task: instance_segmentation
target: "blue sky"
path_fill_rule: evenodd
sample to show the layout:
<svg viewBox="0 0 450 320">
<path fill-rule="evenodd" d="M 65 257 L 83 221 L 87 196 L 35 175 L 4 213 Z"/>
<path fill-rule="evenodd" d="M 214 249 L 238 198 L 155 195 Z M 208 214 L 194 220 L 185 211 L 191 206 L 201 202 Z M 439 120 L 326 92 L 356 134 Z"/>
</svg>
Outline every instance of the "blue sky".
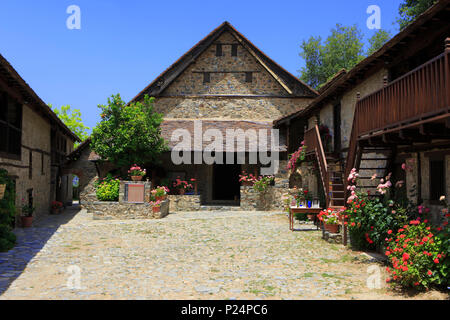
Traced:
<svg viewBox="0 0 450 320">
<path fill-rule="evenodd" d="M 0 52 L 45 102 L 58 106 L 68 104 L 81 110 L 85 124 L 92 127 L 99 121 L 98 104 L 105 104 L 110 94 L 119 93 L 126 102 L 130 100 L 164 70 L 201 39 L 225 20 L 230 22 L 251 41 L 274 60 L 296 76 L 303 63 L 299 55 L 299 46 L 303 39 L 319 35 L 325 38 L 336 23 L 348 25 L 357 24 L 368 38 L 375 32 L 366 27 L 368 5 L 378 5 L 381 9 L 382 28 L 390 30 L 393 35 L 399 31 L 395 22 L 401 0 L 314 0 L 269 1 L 263 0 L 192 1 L 167 0 L 163 1 L 63 0 L 0 0 Z M 81 30 L 70 30 L 66 28 L 67 6 L 75 4 L 81 8 Z"/>
</svg>

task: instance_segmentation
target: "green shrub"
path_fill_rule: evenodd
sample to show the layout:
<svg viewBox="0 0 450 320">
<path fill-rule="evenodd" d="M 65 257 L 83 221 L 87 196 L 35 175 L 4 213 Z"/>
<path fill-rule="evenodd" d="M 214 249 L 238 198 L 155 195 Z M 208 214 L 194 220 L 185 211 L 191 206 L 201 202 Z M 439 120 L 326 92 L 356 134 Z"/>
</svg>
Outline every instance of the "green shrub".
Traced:
<svg viewBox="0 0 450 320">
<path fill-rule="evenodd" d="M 348 224 L 351 241 L 354 248 L 358 250 L 374 250 L 382 248 L 385 244 L 385 240 L 388 235 L 388 231 L 392 230 L 395 232 L 408 221 L 406 209 L 396 206 L 393 201 L 389 201 L 387 205 L 378 199 L 369 199 L 367 194 L 360 194 L 351 202 L 345 213 L 348 220 Z"/>
<path fill-rule="evenodd" d="M 15 204 L 15 195 L 14 184 L 12 180 L 8 177 L 8 173 L 5 169 L 0 169 L 0 184 L 5 184 L 6 186 L 4 197 L 0 201 L 0 251 L 6 251 L 12 248 L 16 242 L 16 238 L 12 231 L 12 227 L 14 224 L 15 215 L 16 211 Z"/>
<path fill-rule="evenodd" d="M 11 232 L 11 228 L 8 226 L 4 225 L 0 225 L 0 252 L 7 251 L 14 247 L 14 246 L 16 242 L 16 238 L 15 234 Z"/>
<path fill-rule="evenodd" d="M 106 178 L 99 180 L 96 184 L 96 191 L 97 199 L 101 201 L 118 201 L 119 197 L 119 192 L 120 180 L 116 178 L 113 178 L 112 175 L 108 174 Z"/>
</svg>

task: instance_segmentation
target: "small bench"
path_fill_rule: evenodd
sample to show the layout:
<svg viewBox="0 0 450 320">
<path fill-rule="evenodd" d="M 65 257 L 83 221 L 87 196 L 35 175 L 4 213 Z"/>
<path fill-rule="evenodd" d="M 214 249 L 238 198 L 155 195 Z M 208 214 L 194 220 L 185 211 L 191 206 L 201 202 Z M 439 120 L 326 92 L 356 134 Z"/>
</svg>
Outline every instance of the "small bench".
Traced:
<svg viewBox="0 0 450 320">
<path fill-rule="evenodd" d="M 290 207 L 289 214 L 289 225 L 290 231 L 294 231 L 294 215 L 297 214 L 301 214 L 312 215 L 312 213 L 315 217 L 313 222 L 316 223 L 317 230 L 319 229 L 319 225 L 317 222 L 317 217 L 323 209 L 321 208 L 317 208 L 297 207 Z"/>
</svg>

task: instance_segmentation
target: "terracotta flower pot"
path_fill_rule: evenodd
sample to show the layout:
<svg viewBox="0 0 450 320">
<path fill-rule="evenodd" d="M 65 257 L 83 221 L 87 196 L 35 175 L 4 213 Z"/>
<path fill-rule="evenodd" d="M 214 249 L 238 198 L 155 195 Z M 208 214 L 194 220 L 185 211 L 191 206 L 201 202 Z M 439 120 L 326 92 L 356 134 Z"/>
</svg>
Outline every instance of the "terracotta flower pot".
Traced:
<svg viewBox="0 0 450 320">
<path fill-rule="evenodd" d="M 157 213 L 160 212 L 161 208 L 160 206 L 156 206 L 152 207 L 152 209 L 153 213 Z"/>
<path fill-rule="evenodd" d="M 155 196 L 156 201 L 164 201 L 166 198 L 165 194 L 164 196 Z"/>
<path fill-rule="evenodd" d="M 242 186 L 253 186 L 253 182 L 251 181 L 243 181 L 241 182 Z"/>
<path fill-rule="evenodd" d="M 141 181 L 143 177 L 144 176 L 131 176 L 132 181 Z"/>
<path fill-rule="evenodd" d="M 324 224 L 325 230 L 331 233 L 339 233 L 339 225 L 334 225 Z"/>
<path fill-rule="evenodd" d="M 24 228 L 28 228 L 32 226 L 33 217 L 29 217 L 23 216 L 21 217 L 22 227 Z"/>
<path fill-rule="evenodd" d="M 179 195 L 184 195 L 185 193 L 185 189 L 179 189 Z"/>
<path fill-rule="evenodd" d="M 59 208 L 52 208 L 51 210 L 51 214 L 55 215 L 60 213 Z"/>
<path fill-rule="evenodd" d="M 307 217 L 309 221 L 314 221 L 315 217 L 315 215 L 308 214 Z"/>
</svg>

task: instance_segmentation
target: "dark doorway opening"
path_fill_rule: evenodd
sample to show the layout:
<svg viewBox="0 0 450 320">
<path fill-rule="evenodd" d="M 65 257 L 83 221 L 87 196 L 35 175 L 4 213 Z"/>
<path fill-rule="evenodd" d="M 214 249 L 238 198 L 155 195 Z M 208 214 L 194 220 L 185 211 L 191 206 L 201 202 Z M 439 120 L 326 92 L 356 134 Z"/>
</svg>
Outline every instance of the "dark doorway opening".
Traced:
<svg viewBox="0 0 450 320">
<path fill-rule="evenodd" d="M 237 164 L 230 165 L 228 164 L 213 164 L 213 201 L 227 202 L 231 205 L 240 203 L 240 187 L 239 176 L 241 172 L 241 165 Z"/>
<path fill-rule="evenodd" d="M 334 148 L 334 152 L 338 154 L 341 150 L 341 104 L 339 103 L 333 107 L 333 118 Z"/>
</svg>

